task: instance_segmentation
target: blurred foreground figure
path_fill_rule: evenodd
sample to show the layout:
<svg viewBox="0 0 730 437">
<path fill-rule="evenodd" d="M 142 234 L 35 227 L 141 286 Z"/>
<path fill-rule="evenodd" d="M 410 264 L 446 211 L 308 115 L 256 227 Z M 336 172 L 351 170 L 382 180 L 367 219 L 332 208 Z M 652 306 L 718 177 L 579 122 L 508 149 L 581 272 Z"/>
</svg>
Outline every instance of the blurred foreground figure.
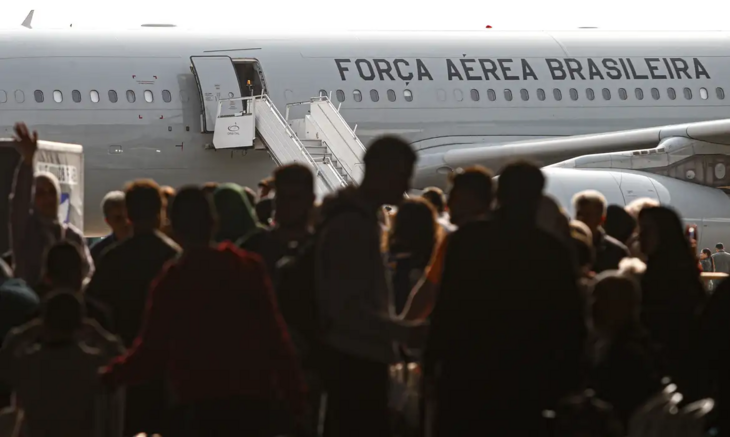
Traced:
<svg viewBox="0 0 730 437">
<path fill-rule="evenodd" d="M 439 296 L 433 313 L 424 361 L 427 384 L 427 424 L 434 436 L 451 437 L 482 435 L 487 431 L 496 436 L 535 436 L 542 426 L 541 411 L 553 407 L 559 398 L 579 386 L 579 371 L 586 331 L 583 302 L 577 284 L 577 274 L 571 251 L 562 241 L 537 227 L 537 214 L 542 198 L 544 178 L 539 168 L 527 163 L 516 163 L 506 167 L 499 177 L 497 192 L 499 207 L 491 220 L 476 221 L 462 226 L 449 238 Z"/>
</svg>

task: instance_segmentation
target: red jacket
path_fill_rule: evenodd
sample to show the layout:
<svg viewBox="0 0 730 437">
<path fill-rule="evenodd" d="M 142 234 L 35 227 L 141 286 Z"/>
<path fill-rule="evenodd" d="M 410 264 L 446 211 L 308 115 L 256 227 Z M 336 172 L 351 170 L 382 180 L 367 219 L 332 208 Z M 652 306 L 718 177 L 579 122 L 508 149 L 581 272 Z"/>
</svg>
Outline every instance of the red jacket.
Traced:
<svg viewBox="0 0 730 437">
<path fill-rule="evenodd" d="M 132 348 L 125 355 L 114 360 L 105 371 L 104 380 L 113 385 L 138 383 L 163 373 L 168 377 L 181 401 L 188 402 L 237 396 L 274 400 L 283 398 L 298 412 L 304 405 L 304 383 L 287 330 L 280 313 L 263 263 L 258 256 L 244 251 L 229 243 L 223 243 L 217 248 L 208 248 L 186 251 L 178 261 L 169 263 L 153 284 L 142 329 Z"/>
</svg>

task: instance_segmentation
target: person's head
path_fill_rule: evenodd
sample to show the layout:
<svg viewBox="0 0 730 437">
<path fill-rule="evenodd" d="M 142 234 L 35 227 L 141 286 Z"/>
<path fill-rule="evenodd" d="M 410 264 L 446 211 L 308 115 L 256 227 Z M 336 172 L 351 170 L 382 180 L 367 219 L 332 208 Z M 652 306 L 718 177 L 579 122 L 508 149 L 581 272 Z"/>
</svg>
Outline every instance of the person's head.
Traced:
<svg viewBox="0 0 730 437">
<path fill-rule="evenodd" d="M 220 184 L 213 195 L 213 202 L 217 216 L 217 230 L 215 238 L 216 242 L 228 241 L 235 242 L 257 226 L 253 210 L 242 187 L 236 184 Z"/>
<path fill-rule="evenodd" d="M 622 275 L 615 271 L 606 271 L 597 276 L 592 295 L 592 314 L 594 328 L 600 333 L 613 333 L 630 326 L 639 320 L 641 297 L 639 285 L 635 279 L 626 275 Z"/>
<path fill-rule="evenodd" d="M 724 251 L 724 247 L 723 243 L 717 243 L 715 246 L 716 252 L 719 252 Z"/>
<path fill-rule="evenodd" d="M 629 203 L 625 208 L 626 212 L 632 217 L 637 220 L 642 209 L 649 207 L 657 207 L 661 204 L 656 200 L 649 198 L 639 198 Z"/>
<path fill-rule="evenodd" d="M 451 222 L 457 225 L 461 225 L 469 221 L 486 215 L 491 211 L 494 194 L 493 193 L 493 175 L 491 171 L 481 166 L 475 166 L 457 170 L 451 177 L 451 188 L 448 200 L 448 205 Z"/>
<path fill-rule="evenodd" d="M 627 243 L 634 233 L 636 229 L 636 219 L 629 214 L 624 207 L 617 205 L 608 205 L 606 213 L 606 218 L 603 227 L 606 234 L 625 244 Z"/>
<path fill-rule="evenodd" d="M 63 240 L 50 246 L 45 255 L 43 282 L 53 288 L 67 288 L 76 291 L 81 290 L 84 278 L 84 261 L 83 252 L 80 246 L 73 242 L 67 240 Z"/>
<path fill-rule="evenodd" d="M 160 229 L 162 217 L 163 197 L 159 185 L 154 181 L 150 179 L 138 179 L 128 184 L 125 190 L 125 200 L 128 218 L 136 232 L 156 229 Z"/>
<path fill-rule="evenodd" d="M 393 136 L 382 136 L 373 141 L 365 153 L 363 160 L 365 167 L 365 174 L 360 188 L 366 193 L 370 201 L 375 203 L 379 206 L 384 204 L 397 205 L 403 200 L 404 193 L 408 191 L 417 159 L 417 155 L 410 145 L 400 138 Z"/>
<path fill-rule="evenodd" d="M 591 231 L 585 223 L 577 220 L 572 220 L 569 225 L 570 229 L 571 241 L 575 249 L 575 252 L 578 264 L 581 271 L 584 276 L 588 276 L 592 270 L 595 259 L 595 251 Z"/>
<path fill-rule="evenodd" d="M 121 191 L 111 191 L 103 199 L 101 205 L 105 220 L 105 221 L 115 235 L 119 238 L 123 238 L 128 234 L 130 226 L 128 221 L 125 200 L 125 194 Z"/>
<path fill-rule="evenodd" d="M 208 245 L 212 241 L 215 225 L 216 227 L 216 218 L 211 204 L 209 198 L 202 189 L 196 186 L 186 186 L 181 189 L 174 198 L 172 205 L 170 218 L 173 231 L 177 239 L 181 241 L 184 247 Z"/>
<path fill-rule="evenodd" d="M 589 228 L 595 234 L 604 221 L 606 216 L 606 210 L 607 206 L 605 197 L 599 192 L 595 190 L 587 190 L 578 193 L 573 197 L 572 202 L 575 213 L 575 218 L 580 221 L 586 224 Z"/>
<path fill-rule="evenodd" d="M 712 253 L 709 248 L 704 248 L 701 253 L 700 256 L 701 259 L 707 259 L 712 257 Z"/>
<path fill-rule="evenodd" d="M 269 177 L 262 180 L 258 183 L 259 195 L 259 199 L 263 199 L 268 197 L 271 193 L 274 187 L 273 188 L 274 183 L 273 178 Z"/>
<path fill-rule="evenodd" d="M 391 231 L 389 246 L 391 250 L 409 252 L 425 262 L 429 260 L 436 241 L 438 228 L 436 221 L 436 212 L 432 205 L 424 199 L 413 198 L 405 200 L 399 205 Z"/>
<path fill-rule="evenodd" d="M 82 327 L 83 320 L 85 316 L 85 307 L 82 299 L 79 294 L 67 291 L 60 291 L 52 293 L 44 299 L 41 310 L 43 327 L 45 332 L 45 336 L 53 340 L 71 340 L 76 332 Z"/>
<path fill-rule="evenodd" d="M 41 216 L 50 220 L 57 220 L 61 197 L 61 191 L 60 184 L 57 177 L 53 174 L 48 172 L 38 172 L 34 178 L 34 211 Z"/>
<path fill-rule="evenodd" d="M 528 221 L 534 222 L 542 197 L 542 193 L 545 183 L 545 178 L 538 165 L 525 161 L 517 161 L 506 166 L 499 176 L 497 186 L 497 199 L 501 210 L 514 216 L 523 218 Z"/>
<path fill-rule="evenodd" d="M 436 187 L 428 187 L 422 192 L 421 197 L 427 200 L 436 210 L 437 214 L 441 214 L 445 212 L 446 208 L 446 198 L 442 190 Z"/>
<path fill-rule="evenodd" d="M 268 227 L 271 223 L 274 210 L 274 200 L 271 198 L 264 198 L 259 201 L 255 206 L 255 211 L 258 221 L 263 225 Z"/>
<path fill-rule="evenodd" d="M 285 227 L 299 226 L 306 227 L 308 223 L 310 212 L 315 202 L 314 185 L 314 177 L 309 167 L 296 163 L 277 168 L 274 173 L 275 207 L 275 216 L 274 220 L 278 226 Z"/>
<path fill-rule="evenodd" d="M 684 258 L 688 255 L 695 256 L 692 252 L 688 241 L 683 230 L 684 228 L 678 215 L 670 208 L 658 206 L 660 207 L 646 207 L 641 210 L 638 221 L 639 227 L 639 239 L 642 253 L 650 258 L 655 255 L 659 254 L 663 254 L 667 256 L 678 256 Z"/>
<path fill-rule="evenodd" d="M 218 187 L 220 185 L 216 182 L 208 182 L 203 185 L 202 189 L 204 193 L 212 198 L 213 194 Z"/>
</svg>

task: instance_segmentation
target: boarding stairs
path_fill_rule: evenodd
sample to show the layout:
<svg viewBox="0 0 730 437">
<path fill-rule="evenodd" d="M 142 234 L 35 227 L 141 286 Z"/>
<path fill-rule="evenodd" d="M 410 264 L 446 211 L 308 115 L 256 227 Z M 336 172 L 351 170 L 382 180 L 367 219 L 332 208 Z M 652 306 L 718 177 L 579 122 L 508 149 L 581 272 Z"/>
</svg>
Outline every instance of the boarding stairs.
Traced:
<svg viewBox="0 0 730 437">
<path fill-rule="evenodd" d="M 278 166 L 297 162 L 309 166 L 316 176 L 316 197 L 321 198 L 345 186 L 361 182 L 363 175 L 362 159 L 365 147 L 329 99 L 325 96 L 312 99 L 308 101 L 289 104 L 286 109 L 286 116 L 282 115 L 266 94 L 257 96 L 219 100 L 214 132 L 213 145 L 215 149 L 234 149 L 265 148 Z M 309 113 L 302 119 L 289 120 L 290 108 L 295 106 L 309 106 Z"/>
</svg>

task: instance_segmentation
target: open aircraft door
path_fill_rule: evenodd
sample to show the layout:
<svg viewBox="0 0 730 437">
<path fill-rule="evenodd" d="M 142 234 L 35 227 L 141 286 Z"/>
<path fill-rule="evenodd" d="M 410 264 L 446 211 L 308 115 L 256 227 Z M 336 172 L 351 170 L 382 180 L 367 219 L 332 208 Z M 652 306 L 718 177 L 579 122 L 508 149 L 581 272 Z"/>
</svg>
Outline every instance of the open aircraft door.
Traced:
<svg viewBox="0 0 730 437">
<path fill-rule="evenodd" d="M 227 56 L 191 56 L 192 69 L 199 89 L 201 104 L 201 128 L 203 133 L 213 133 L 215 129 L 219 100 L 224 99 L 240 98 L 242 95 L 237 75 L 232 59 Z M 226 114 L 233 114 L 242 113 L 244 103 L 240 100 L 235 101 L 228 101 L 220 110 Z"/>
</svg>

